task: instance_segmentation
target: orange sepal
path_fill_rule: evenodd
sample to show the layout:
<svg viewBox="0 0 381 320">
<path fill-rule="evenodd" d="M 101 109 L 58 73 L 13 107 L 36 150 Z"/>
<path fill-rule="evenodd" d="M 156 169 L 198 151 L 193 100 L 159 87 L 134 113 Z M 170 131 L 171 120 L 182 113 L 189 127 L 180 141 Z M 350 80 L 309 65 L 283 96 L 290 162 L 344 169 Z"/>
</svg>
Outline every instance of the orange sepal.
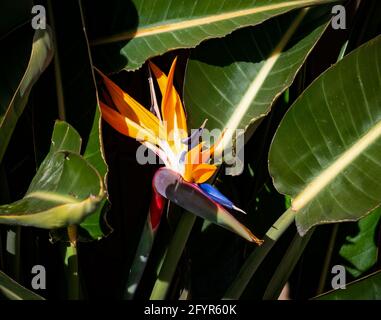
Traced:
<svg viewBox="0 0 381 320">
<path fill-rule="evenodd" d="M 102 76 L 105 85 L 108 91 L 115 106 L 122 115 L 137 124 L 146 129 L 152 130 L 157 137 L 165 138 L 164 135 L 166 134 L 164 129 L 160 123 L 158 118 L 133 98 L 125 92 L 104 74 L 98 70 L 98 73 Z"/>
<path fill-rule="evenodd" d="M 116 130 L 122 134 L 135 139 L 139 141 L 146 141 L 156 145 L 158 144 L 158 141 L 151 131 L 147 130 L 136 123 L 125 117 L 120 114 L 114 110 L 108 107 L 107 105 L 100 101 L 100 109 L 101 107 L 102 118 Z"/>
<path fill-rule="evenodd" d="M 167 130 L 168 134 L 174 133 L 173 130 L 179 131 L 180 136 L 183 140 L 187 135 L 187 127 L 186 118 L 183 106 L 180 97 L 173 84 L 173 79 L 176 66 L 177 58 L 175 58 L 172 64 L 169 72 L 168 77 L 153 63 L 149 62 L 150 67 L 156 78 L 162 95 L 162 99 L 161 108 L 163 119 L 167 124 Z"/>
</svg>

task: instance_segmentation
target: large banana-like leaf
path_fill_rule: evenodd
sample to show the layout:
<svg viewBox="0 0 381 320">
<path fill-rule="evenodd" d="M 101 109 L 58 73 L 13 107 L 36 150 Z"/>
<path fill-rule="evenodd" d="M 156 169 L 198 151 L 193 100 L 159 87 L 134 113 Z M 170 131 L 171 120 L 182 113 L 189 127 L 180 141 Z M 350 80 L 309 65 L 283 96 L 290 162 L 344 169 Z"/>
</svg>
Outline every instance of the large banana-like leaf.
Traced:
<svg viewBox="0 0 381 320">
<path fill-rule="evenodd" d="M 381 200 L 381 183 L 379 179 L 381 172 L 381 36 L 378 36 L 353 52 L 323 74 L 301 95 L 284 117 L 277 131 L 270 150 L 269 159 L 270 172 L 273 177 L 275 186 L 279 192 L 290 195 L 293 199 L 292 210 L 296 212 L 296 222 L 299 233 L 303 235 L 314 225 L 325 223 L 358 220 L 380 204 Z"/>
<path fill-rule="evenodd" d="M 8 34 L 5 38 L 0 40 L 1 49 L 0 54 L 0 67 L 1 71 L 0 86 L 0 161 L 1 161 L 19 117 L 22 113 L 27 102 L 32 87 L 42 73 L 50 62 L 53 54 L 52 36 L 49 27 L 45 30 L 38 30 L 34 31 L 29 24 Z"/>
<path fill-rule="evenodd" d="M 52 229 L 80 223 L 85 217 L 94 212 L 104 196 L 103 181 L 95 169 L 78 154 L 81 146 L 81 140 L 78 134 L 71 126 L 64 122 L 57 122 L 53 134 L 50 152 L 44 160 L 32 181 L 23 199 L 10 204 L 0 206 L 0 223 Z"/>
<path fill-rule="evenodd" d="M 276 98 L 293 82 L 295 76 L 323 32 L 329 19 L 330 8 L 324 6 L 323 8 L 309 9 L 303 9 L 298 12 L 293 12 L 270 20 L 259 26 L 239 30 L 221 39 L 215 39 L 207 41 L 194 50 L 191 56 L 187 67 L 184 88 L 184 101 L 193 127 L 199 126 L 204 119 L 208 119 L 207 127 L 211 130 L 229 128 L 224 137 L 225 144 L 231 139 L 235 129 L 246 129 L 249 125 L 267 114 Z"/>
<path fill-rule="evenodd" d="M 6 299 L 13 300 L 44 300 L 44 298 L 22 286 L 11 278 L 1 271 L 0 272 L 0 299 L 2 294 Z"/>
<path fill-rule="evenodd" d="M 322 295 L 313 299 L 320 300 L 381 300 L 381 271 L 373 274 L 353 282 L 348 284 L 345 289 L 337 289 Z"/>
<path fill-rule="evenodd" d="M 97 59 L 97 63 L 103 70 L 118 71 L 122 69 L 132 70 L 140 67 L 148 58 L 159 55 L 176 48 L 187 48 L 196 46 L 203 40 L 211 38 L 222 37 L 239 28 L 258 24 L 270 18 L 294 9 L 314 5 L 333 2 L 332 0 L 254 0 L 232 1 L 208 0 L 158 0 L 154 2 L 147 0 L 134 0 L 130 1 L 113 1 L 108 3 L 111 21 L 104 20 L 105 12 L 105 6 L 101 4 L 95 8 L 92 2 L 87 5 L 89 26 L 92 30 L 93 45 L 97 46 L 94 51 Z M 102 35 L 96 28 L 102 19 Z"/>
</svg>

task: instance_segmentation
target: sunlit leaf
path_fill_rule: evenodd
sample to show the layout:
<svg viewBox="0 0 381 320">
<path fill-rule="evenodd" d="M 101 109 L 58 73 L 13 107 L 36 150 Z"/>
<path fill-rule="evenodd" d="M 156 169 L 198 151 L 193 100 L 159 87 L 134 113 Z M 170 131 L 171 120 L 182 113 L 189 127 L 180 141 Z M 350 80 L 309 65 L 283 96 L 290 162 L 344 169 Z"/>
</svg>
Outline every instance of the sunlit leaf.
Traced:
<svg viewBox="0 0 381 320">
<path fill-rule="evenodd" d="M 86 6 L 87 16 L 96 62 L 103 70 L 116 71 L 123 69 L 131 70 L 139 68 L 147 59 L 177 48 L 187 48 L 194 47 L 204 40 L 211 38 L 222 37 L 239 28 L 256 25 L 270 18 L 297 8 L 333 2 L 332 0 L 294 0 L 290 1 L 276 0 L 261 0 L 227 1 L 203 0 L 187 0 L 183 1 L 171 0 L 158 0 L 153 3 L 146 0 L 134 0 L 130 1 L 117 1 L 110 4 L 108 8 L 103 5 L 94 8 L 94 2 L 89 2 Z M 98 28 L 100 19 L 103 21 L 102 28 Z"/>
<path fill-rule="evenodd" d="M 207 126 L 208 130 L 228 128 L 224 136 L 225 145 L 233 135 L 235 129 L 246 129 L 257 120 L 263 118 L 269 111 L 275 100 L 293 81 L 298 71 L 325 30 L 329 16 L 330 8 L 325 7 L 294 12 L 269 20 L 259 26 L 239 30 L 224 38 L 210 40 L 202 44 L 193 51 L 187 66 L 184 88 L 184 96 L 185 106 L 188 112 L 192 127 L 196 127 L 208 118 Z"/>
<path fill-rule="evenodd" d="M 333 222 L 354 221 L 364 216 L 380 204 L 381 198 L 381 185 L 377 177 L 381 176 L 381 114 L 380 110 L 381 100 L 380 88 L 381 84 L 381 37 L 378 36 L 353 52 L 323 74 L 302 94 L 285 116 L 278 129 L 272 144 L 269 156 L 269 167 L 277 190 L 292 197 L 292 208 L 296 213 L 296 222 L 299 232 L 302 236 L 314 225 Z"/>
<path fill-rule="evenodd" d="M 82 143 L 77 132 L 65 122 L 57 122 L 53 134 L 50 152 L 42 163 L 23 198 L 13 203 L 0 206 L 0 223 L 53 229 L 80 223 L 87 216 L 95 211 L 104 196 L 103 181 L 95 169 L 77 153 Z"/>
<path fill-rule="evenodd" d="M 1 71 L 0 86 L 0 161 L 1 161 L 9 141 L 17 122 L 25 107 L 32 87 L 50 62 L 53 55 L 52 35 L 49 28 L 43 30 L 39 29 L 34 31 L 29 24 L 13 31 L 0 41 L 1 50 L 0 51 L 0 67 Z"/>
</svg>

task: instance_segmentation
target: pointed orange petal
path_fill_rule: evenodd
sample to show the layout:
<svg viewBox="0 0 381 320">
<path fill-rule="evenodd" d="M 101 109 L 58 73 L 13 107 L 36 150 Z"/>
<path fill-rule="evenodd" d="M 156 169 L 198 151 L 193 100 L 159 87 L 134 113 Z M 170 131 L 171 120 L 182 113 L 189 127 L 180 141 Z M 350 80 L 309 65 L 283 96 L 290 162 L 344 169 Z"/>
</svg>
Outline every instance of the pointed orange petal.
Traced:
<svg viewBox="0 0 381 320">
<path fill-rule="evenodd" d="M 162 70 L 159 69 L 153 62 L 149 61 L 149 65 L 151 69 L 154 74 L 159 86 L 161 93 L 162 97 L 164 97 L 166 90 L 168 78 L 167 77 Z"/>
<path fill-rule="evenodd" d="M 170 103 L 174 103 L 174 112 L 176 117 L 175 122 L 177 128 L 184 133 L 186 134 L 181 137 L 185 138 L 187 133 L 187 129 L 186 118 L 183 106 L 180 98 L 173 84 L 173 79 L 177 61 L 177 56 L 173 61 L 168 75 L 168 79 L 165 97 Z"/>
<path fill-rule="evenodd" d="M 116 130 L 122 134 L 135 139 L 139 141 L 146 141 L 157 145 L 158 141 L 156 137 L 149 131 L 145 129 L 136 123 L 127 118 L 123 116 L 100 101 L 100 105 L 102 116 L 102 118 Z"/>
<path fill-rule="evenodd" d="M 156 136 L 163 135 L 164 133 L 164 128 L 162 128 L 158 118 L 134 99 L 126 93 L 118 86 L 105 75 L 99 71 L 102 77 L 115 106 L 122 115 L 134 122 L 145 128 L 153 131 Z"/>
<path fill-rule="evenodd" d="M 210 179 L 213 175 L 217 169 L 218 168 L 214 165 L 211 164 L 207 164 L 203 163 L 205 164 L 200 164 L 196 166 L 192 173 L 192 180 L 196 183 L 203 183 Z"/>
<path fill-rule="evenodd" d="M 170 69 L 168 76 L 165 93 L 162 98 L 161 107 L 163 119 L 167 124 L 167 129 L 168 135 L 172 133 L 173 135 L 175 112 L 177 100 L 174 93 L 173 82 L 174 73 L 176 64 L 176 59 L 175 59 Z"/>
<path fill-rule="evenodd" d="M 168 77 L 153 63 L 149 62 L 151 68 L 157 80 L 160 90 L 162 94 L 162 101 L 161 106 L 163 118 L 164 121 L 167 121 L 168 133 L 170 133 L 174 129 L 180 131 L 181 140 L 187 136 L 187 127 L 186 118 L 183 106 L 180 97 L 173 84 L 173 79 L 176 66 L 177 58 L 175 58 L 172 64 L 169 72 Z"/>
</svg>

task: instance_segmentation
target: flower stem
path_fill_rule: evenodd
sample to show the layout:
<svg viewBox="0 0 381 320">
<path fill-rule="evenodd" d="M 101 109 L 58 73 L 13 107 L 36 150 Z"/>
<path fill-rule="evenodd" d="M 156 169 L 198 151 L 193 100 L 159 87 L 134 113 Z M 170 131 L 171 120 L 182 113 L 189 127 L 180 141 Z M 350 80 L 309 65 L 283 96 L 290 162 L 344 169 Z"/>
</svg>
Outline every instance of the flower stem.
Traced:
<svg viewBox="0 0 381 320">
<path fill-rule="evenodd" d="M 264 238 L 264 244 L 254 250 L 245 262 L 234 281 L 223 297 L 223 299 L 237 299 L 241 296 L 249 282 L 252 277 L 268 253 L 276 242 L 287 229 L 294 220 L 296 212 L 290 208 L 286 210 L 267 232 Z"/>
<path fill-rule="evenodd" d="M 179 222 L 175 232 L 171 241 L 168 247 L 163 263 L 151 294 L 150 300 L 164 300 L 166 297 L 178 263 L 180 259 L 185 246 L 196 219 L 196 216 L 186 211 L 182 216 Z"/>
<path fill-rule="evenodd" d="M 70 243 L 67 247 L 64 243 L 63 246 L 63 254 L 66 271 L 66 277 L 68 285 L 68 299 L 79 299 L 79 287 L 78 264 L 77 248 L 76 244 L 77 238 L 77 225 L 69 225 L 67 228 L 67 232 Z M 59 52 L 57 44 L 57 41 L 54 41 L 54 60 L 53 58 L 56 89 L 57 98 L 58 114 L 59 119 L 66 122 L 66 117 L 65 102 L 62 78 L 61 66 Z M 57 39 L 55 22 L 53 10 L 52 0 L 48 0 L 47 5 L 49 23 L 51 27 L 54 39 Z"/>
<path fill-rule="evenodd" d="M 55 79 L 57 99 L 58 115 L 60 120 L 65 120 L 66 116 L 65 111 L 65 105 L 63 89 L 60 61 L 59 53 L 56 40 L 54 43 L 54 59 L 53 59 Z M 55 26 L 55 22 L 52 5 L 52 0 L 49 0 L 47 4 L 48 4 L 48 15 L 49 23 L 51 27 L 54 39 L 57 39 L 56 35 Z"/>
<path fill-rule="evenodd" d="M 327 277 L 328 274 L 333 252 L 335 246 L 339 225 L 337 222 L 333 227 L 329 243 L 322 270 L 320 277 L 319 284 L 316 295 L 319 295 L 323 293 Z"/>
<path fill-rule="evenodd" d="M 282 290 L 286 284 L 305 249 L 313 233 L 314 229 L 313 227 L 305 236 L 301 237 L 297 232 L 284 255 L 267 286 L 267 287 L 263 296 L 263 300 L 274 300 L 278 299 L 280 295 Z"/>
<path fill-rule="evenodd" d="M 149 219 L 150 219 L 149 213 L 137 248 L 136 253 L 130 269 L 126 285 L 124 292 L 124 300 L 132 300 L 143 275 L 152 249 L 156 234 L 156 232 L 152 230 Z"/>
<path fill-rule="evenodd" d="M 68 287 L 68 300 L 80 300 L 80 283 L 78 269 L 78 263 L 77 240 L 77 225 L 69 225 L 67 228 L 69 243 L 64 249 L 65 250 L 64 263 L 66 271 L 66 279 Z"/>
<path fill-rule="evenodd" d="M 68 287 L 67 296 L 68 300 L 80 300 L 80 284 L 78 272 L 78 260 L 77 249 L 76 244 L 71 242 L 65 249 L 64 263 L 65 265 L 66 272 L 67 289 Z"/>
</svg>

